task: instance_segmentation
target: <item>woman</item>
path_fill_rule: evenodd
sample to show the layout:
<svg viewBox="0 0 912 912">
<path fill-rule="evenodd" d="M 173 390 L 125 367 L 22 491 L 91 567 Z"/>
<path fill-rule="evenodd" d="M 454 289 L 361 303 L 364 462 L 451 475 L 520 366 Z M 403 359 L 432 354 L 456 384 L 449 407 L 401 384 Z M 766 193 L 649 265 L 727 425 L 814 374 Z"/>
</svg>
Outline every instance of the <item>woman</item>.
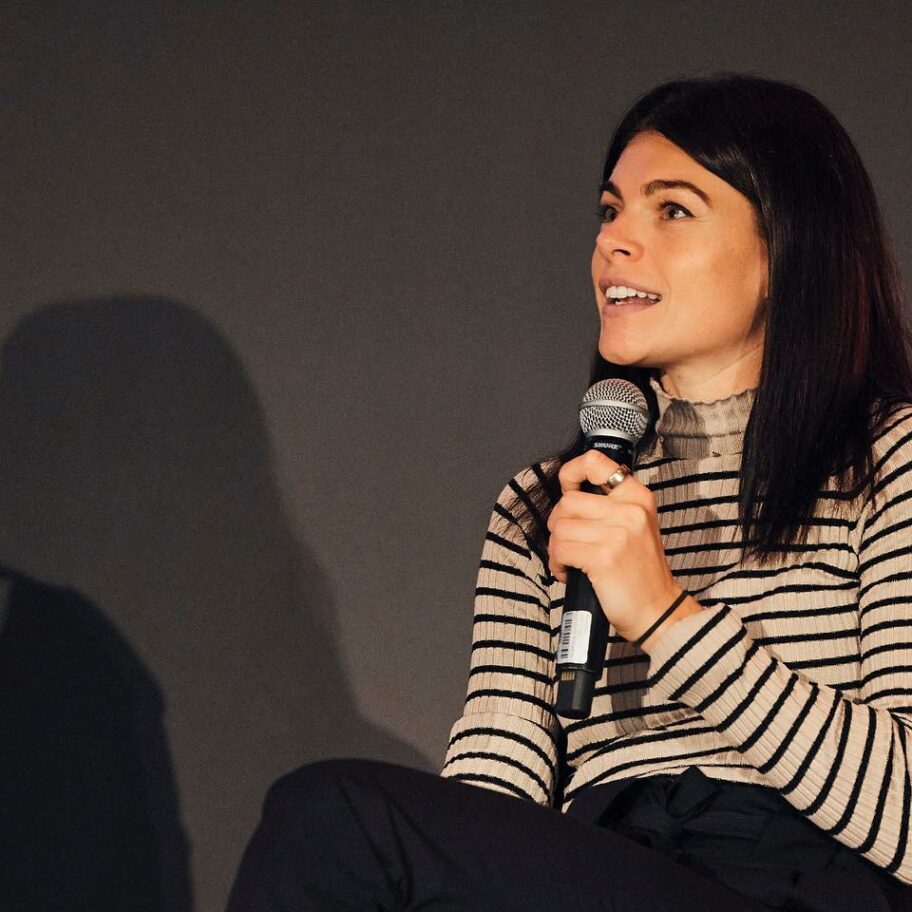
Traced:
<svg viewBox="0 0 912 912">
<path fill-rule="evenodd" d="M 900 285 L 869 180 L 849 138 L 821 103 L 800 89 L 755 76 L 669 82 L 646 95 L 626 115 L 611 141 L 604 170 L 591 279 L 602 324 L 591 380 L 623 376 L 643 390 L 653 420 L 629 478 L 603 453 L 585 452 L 581 435 L 565 452 L 515 475 L 499 496 L 484 544 L 475 605 L 475 636 L 465 711 L 452 730 L 443 778 L 386 765 L 341 760 L 303 769 L 274 786 L 235 887 L 231 909 L 697 909 L 886 910 L 903 908 L 912 878 L 912 545 L 912 372 Z M 569 567 L 586 572 L 611 625 L 608 654 L 589 719 L 574 721 L 554 715 L 554 648 Z M 581 491 L 584 482 L 605 486 L 607 497 Z"/>
</svg>

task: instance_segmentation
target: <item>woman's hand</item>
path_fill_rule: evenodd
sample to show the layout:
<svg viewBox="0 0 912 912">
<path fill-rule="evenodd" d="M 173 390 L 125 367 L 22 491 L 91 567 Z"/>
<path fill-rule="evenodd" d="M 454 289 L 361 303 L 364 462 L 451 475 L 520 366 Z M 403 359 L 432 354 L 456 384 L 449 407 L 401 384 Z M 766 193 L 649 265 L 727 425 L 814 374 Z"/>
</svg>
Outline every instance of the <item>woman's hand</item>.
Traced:
<svg viewBox="0 0 912 912">
<path fill-rule="evenodd" d="M 631 475 L 606 496 L 581 491 L 582 483 L 589 482 L 601 487 L 619 465 L 598 450 L 590 450 L 561 466 L 558 476 L 563 495 L 549 516 L 549 569 L 556 578 L 566 583 L 568 566 L 579 568 L 589 579 L 608 620 L 625 640 L 634 640 L 647 630 L 683 591 L 672 575 L 663 547 L 654 496 L 648 488 Z M 703 609 L 689 595 L 642 647 L 646 652 L 674 622 Z"/>
</svg>

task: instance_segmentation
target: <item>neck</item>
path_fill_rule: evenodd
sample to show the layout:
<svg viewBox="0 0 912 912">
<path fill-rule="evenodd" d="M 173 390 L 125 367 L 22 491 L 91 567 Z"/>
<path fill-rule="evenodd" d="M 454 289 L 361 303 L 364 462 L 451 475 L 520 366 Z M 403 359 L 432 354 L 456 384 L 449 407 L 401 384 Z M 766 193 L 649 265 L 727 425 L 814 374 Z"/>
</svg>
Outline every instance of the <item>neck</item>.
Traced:
<svg viewBox="0 0 912 912">
<path fill-rule="evenodd" d="M 672 396 L 693 401 L 713 402 L 758 386 L 763 350 L 762 342 L 738 356 L 734 361 L 720 368 L 716 367 L 708 370 L 704 367 L 690 365 L 669 367 L 661 369 L 659 376 L 661 387 Z"/>
</svg>

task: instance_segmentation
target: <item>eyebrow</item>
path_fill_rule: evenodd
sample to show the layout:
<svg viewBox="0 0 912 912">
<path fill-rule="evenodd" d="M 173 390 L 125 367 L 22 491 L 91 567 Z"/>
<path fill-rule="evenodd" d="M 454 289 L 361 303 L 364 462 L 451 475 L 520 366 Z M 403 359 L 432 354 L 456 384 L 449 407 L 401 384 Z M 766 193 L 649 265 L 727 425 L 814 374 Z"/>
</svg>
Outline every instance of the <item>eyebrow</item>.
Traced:
<svg viewBox="0 0 912 912">
<path fill-rule="evenodd" d="M 647 197 L 661 190 L 676 189 L 684 189 L 693 193 L 703 201 L 706 205 L 711 206 L 710 198 L 704 191 L 689 181 L 680 180 L 654 179 L 642 187 L 642 195 Z M 601 190 L 610 192 L 619 199 L 623 200 L 623 196 L 617 186 L 609 180 L 602 184 Z"/>
</svg>

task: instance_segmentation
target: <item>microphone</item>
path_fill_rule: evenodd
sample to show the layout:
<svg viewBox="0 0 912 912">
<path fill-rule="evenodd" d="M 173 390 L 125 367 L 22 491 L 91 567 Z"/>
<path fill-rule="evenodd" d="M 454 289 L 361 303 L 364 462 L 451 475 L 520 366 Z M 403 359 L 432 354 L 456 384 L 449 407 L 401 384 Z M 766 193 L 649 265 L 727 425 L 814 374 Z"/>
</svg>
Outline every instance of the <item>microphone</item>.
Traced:
<svg viewBox="0 0 912 912">
<path fill-rule="evenodd" d="M 558 714 L 573 719 L 587 718 L 590 714 L 594 687 L 602 673 L 607 650 L 608 624 L 589 579 L 578 568 L 568 567 L 566 593 L 556 657 L 558 687 L 555 710 Z M 586 448 L 600 450 L 617 463 L 632 469 L 636 445 L 644 434 L 650 419 L 647 402 L 641 390 L 629 381 L 613 378 L 597 382 L 586 391 L 580 406 L 580 424 L 586 439 Z M 581 489 L 590 493 L 604 494 L 603 489 L 586 482 Z"/>
</svg>

